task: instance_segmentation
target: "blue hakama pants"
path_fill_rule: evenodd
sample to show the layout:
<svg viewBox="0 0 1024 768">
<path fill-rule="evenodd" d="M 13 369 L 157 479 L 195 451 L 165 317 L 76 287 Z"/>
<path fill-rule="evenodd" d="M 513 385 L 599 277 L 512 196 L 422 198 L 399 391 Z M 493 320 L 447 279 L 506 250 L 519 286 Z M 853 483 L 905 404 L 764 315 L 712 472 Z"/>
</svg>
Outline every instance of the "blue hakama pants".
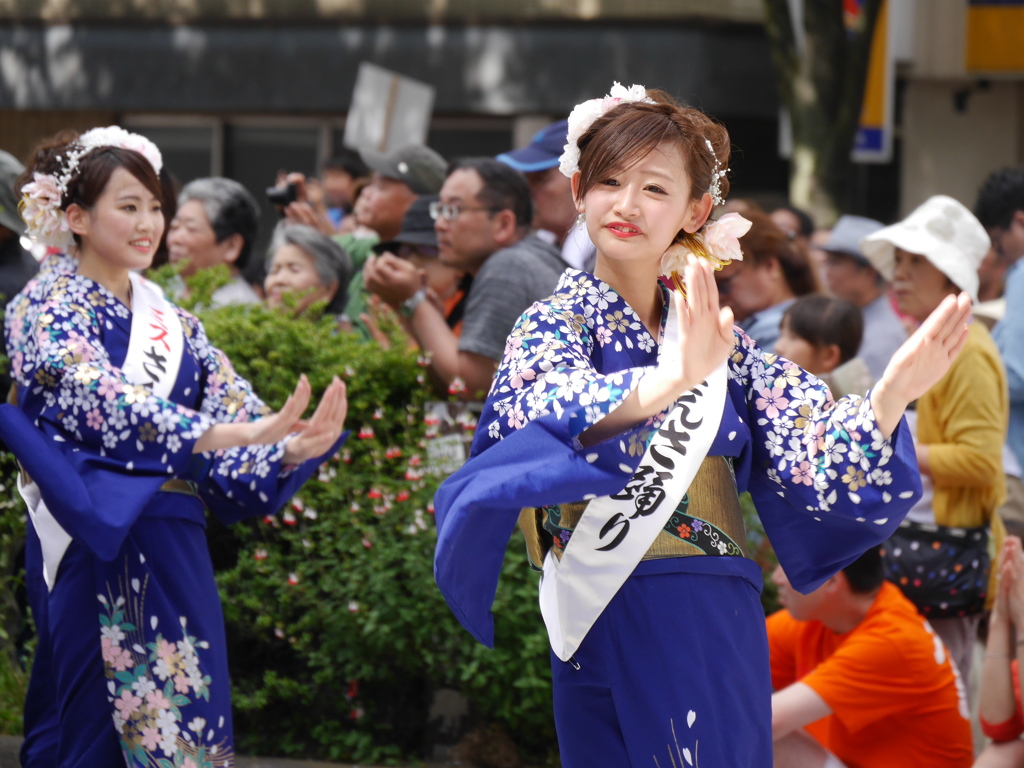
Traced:
<svg viewBox="0 0 1024 768">
<path fill-rule="evenodd" d="M 744 557 L 695 557 L 642 561 L 594 625 L 570 663 L 552 656 L 555 718 L 563 768 L 663 768 L 691 766 L 710 768 L 772 768 L 771 687 L 764 613 L 759 599 L 762 577 L 758 565 Z"/>
</svg>

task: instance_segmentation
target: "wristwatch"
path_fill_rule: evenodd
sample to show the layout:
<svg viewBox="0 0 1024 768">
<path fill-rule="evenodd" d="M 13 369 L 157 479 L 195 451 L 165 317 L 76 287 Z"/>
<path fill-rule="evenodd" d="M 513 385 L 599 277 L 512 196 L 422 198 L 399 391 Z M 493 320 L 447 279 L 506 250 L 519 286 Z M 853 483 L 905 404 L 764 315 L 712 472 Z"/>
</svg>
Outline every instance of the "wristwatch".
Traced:
<svg viewBox="0 0 1024 768">
<path fill-rule="evenodd" d="M 400 305 L 399 310 L 400 314 L 406 318 L 411 318 L 417 308 L 427 297 L 427 293 L 425 288 L 421 288 L 409 298 Z"/>
</svg>

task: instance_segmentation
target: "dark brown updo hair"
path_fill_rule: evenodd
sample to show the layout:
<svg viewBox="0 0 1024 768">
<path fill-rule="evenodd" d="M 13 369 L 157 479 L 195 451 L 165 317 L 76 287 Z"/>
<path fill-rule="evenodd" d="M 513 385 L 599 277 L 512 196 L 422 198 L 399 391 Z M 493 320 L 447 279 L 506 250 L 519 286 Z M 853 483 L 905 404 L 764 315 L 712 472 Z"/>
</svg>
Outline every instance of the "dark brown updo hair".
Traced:
<svg viewBox="0 0 1024 768">
<path fill-rule="evenodd" d="M 739 238 L 745 264 L 750 263 L 761 266 L 774 259 L 778 262 L 787 285 L 794 295 L 799 297 L 819 290 L 816 275 L 806 252 L 795 247 L 786 234 L 774 222 L 768 215 L 762 212 L 748 211 L 743 215 L 752 223 L 749 231 Z"/>
<path fill-rule="evenodd" d="M 654 103 L 634 102 L 620 103 L 598 118 L 579 140 L 580 156 L 579 166 L 581 174 L 578 195 L 580 199 L 600 181 L 615 171 L 627 168 L 638 162 L 664 141 L 676 143 L 683 153 L 684 163 L 691 182 L 690 199 L 698 199 L 710 190 L 717 158 L 720 170 L 728 169 L 731 149 L 728 133 L 724 127 L 699 110 L 681 105 L 662 90 L 648 90 L 647 95 Z M 721 197 L 725 199 L 729 190 L 729 180 L 724 176 L 719 179 Z M 711 143 L 714 154 L 708 149 L 707 140 Z"/>
<path fill-rule="evenodd" d="M 135 151 L 112 146 L 93 148 L 79 159 L 77 169 L 67 183 L 67 188 L 61 199 L 61 209 L 66 211 L 70 205 L 77 204 L 85 210 L 91 209 L 102 194 L 116 169 L 123 168 L 142 183 L 147 190 L 163 205 L 164 201 L 163 187 L 152 165 L 143 155 Z M 79 134 L 72 131 L 63 131 L 40 143 L 34 150 L 25 170 L 17 179 L 16 188 L 19 192 L 23 186 L 33 180 L 33 174 L 38 173 L 58 178 L 66 172 L 66 165 L 69 151 L 73 150 Z M 75 233 L 75 242 L 80 244 L 80 237 Z"/>
</svg>

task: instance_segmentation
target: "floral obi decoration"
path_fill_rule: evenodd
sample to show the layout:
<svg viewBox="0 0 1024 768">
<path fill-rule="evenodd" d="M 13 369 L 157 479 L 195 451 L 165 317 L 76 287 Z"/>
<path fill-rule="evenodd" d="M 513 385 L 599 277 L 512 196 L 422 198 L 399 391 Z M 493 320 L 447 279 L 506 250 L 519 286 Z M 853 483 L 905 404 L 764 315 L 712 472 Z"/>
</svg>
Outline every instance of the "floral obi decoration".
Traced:
<svg viewBox="0 0 1024 768">
<path fill-rule="evenodd" d="M 643 559 L 648 560 L 703 555 L 744 557 L 748 555 L 745 529 L 730 460 L 721 456 L 706 456 L 688 491 Z M 542 569 L 544 558 L 549 548 L 560 559 L 589 503 L 583 501 L 521 510 L 520 524 L 527 542 L 527 549 L 531 564 L 537 571 Z M 640 496 L 636 498 L 638 516 L 644 514 L 648 500 Z M 657 493 L 657 482 L 650 492 Z"/>
</svg>

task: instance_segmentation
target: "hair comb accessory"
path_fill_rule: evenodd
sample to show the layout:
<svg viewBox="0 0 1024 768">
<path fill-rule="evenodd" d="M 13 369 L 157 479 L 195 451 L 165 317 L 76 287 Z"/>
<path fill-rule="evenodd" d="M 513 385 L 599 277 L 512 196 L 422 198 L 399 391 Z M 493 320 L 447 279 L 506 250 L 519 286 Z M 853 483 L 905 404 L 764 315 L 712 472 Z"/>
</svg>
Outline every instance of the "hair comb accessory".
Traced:
<svg viewBox="0 0 1024 768">
<path fill-rule="evenodd" d="M 706 138 L 705 143 L 710 153 L 715 159 L 715 163 L 712 174 L 712 179 L 708 191 L 712 198 L 714 205 L 720 205 L 724 202 L 724 198 L 721 192 L 721 179 L 725 177 L 729 169 L 722 169 L 721 162 L 715 152 L 711 140 Z"/>
<path fill-rule="evenodd" d="M 68 225 L 65 212 L 61 207 L 70 183 L 78 171 L 81 160 L 90 150 L 101 147 L 117 147 L 137 152 L 147 159 L 158 176 L 162 168 L 162 155 L 154 143 L 145 137 L 114 126 L 90 129 L 67 146 L 63 154 L 56 156 L 60 166 L 56 172 L 49 174 L 33 173 L 33 180 L 22 187 L 22 199 L 19 204 L 19 211 L 26 224 L 26 235 L 35 242 L 65 250 L 75 243 Z"/>
<path fill-rule="evenodd" d="M 717 272 L 734 260 L 742 260 L 743 256 L 739 238 L 746 234 L 752 226 L 751 222 L 737 213 L 727 213 L 717 220 L 706 224 L 698 233 L 684 235 L 666 251 L 661 262 L 661 279 L 669 288 L 678 290 L 685 298 L 686 292 L 682 276 L 687 256 L 691 254 L 709 261 Z"/>
<path fill-rule="evenodd" d="M 559 168 L 562 174 L 571 178 L 579 168 L 580 151 L 578 144 L 579 140 L 600 116 L 619 104 L 625 102 L 655 103 L 648 97 L 645 86 L 635 84 L 628 88 L 615 81 L 608 95 L 600 99 L 592 99 L 576 105 L 568 119 L 567 141 L 559 162 Z"/>
</svg>

